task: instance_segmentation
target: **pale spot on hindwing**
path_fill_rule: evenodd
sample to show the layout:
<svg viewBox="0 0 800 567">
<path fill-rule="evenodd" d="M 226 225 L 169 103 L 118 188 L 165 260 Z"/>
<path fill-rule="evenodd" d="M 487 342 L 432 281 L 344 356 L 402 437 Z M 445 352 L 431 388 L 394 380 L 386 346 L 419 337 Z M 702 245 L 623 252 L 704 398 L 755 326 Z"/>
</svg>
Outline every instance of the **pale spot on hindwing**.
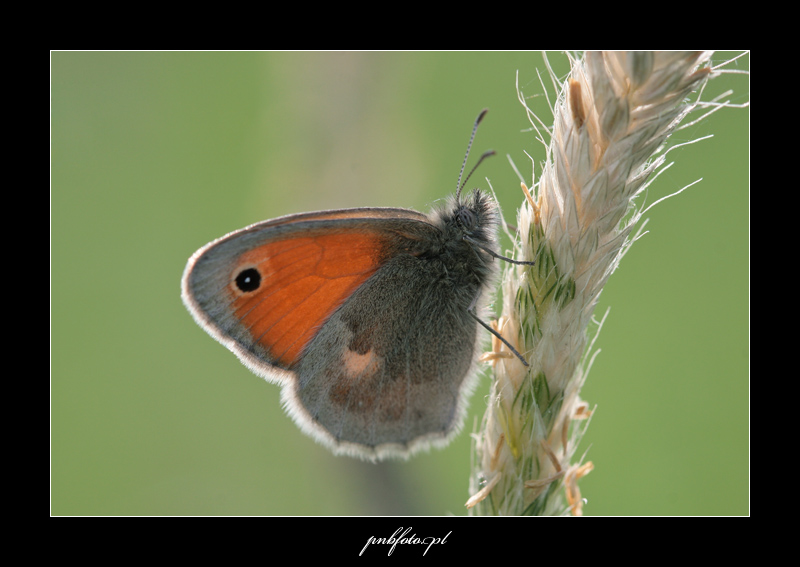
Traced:
<svg viewBox="0 0 800 567">
<path fill-rule="evenodd" d="M 355 379 L 364 376 L 371 376 L 375 374 L 379 368 L 380 362 L 379 358 L 372 349 L 363 354 L 357 352 L 345 347 L 342 357 L 343 365 L 343 369 L 350 379 Z"/>
<path fill-rule="evenodd" d="M 337 399 L 351 411 L 357 412 L 364 411 L 373 411 L 381 390 L 376 390 L 376 379 L 384 360 L 371 349 L 363 353 L 359 351 L 345 347 L 342 353 L 342 363 L 341 368 L 342 372 L 341 381 L 335 390 Z"/>
</svg>

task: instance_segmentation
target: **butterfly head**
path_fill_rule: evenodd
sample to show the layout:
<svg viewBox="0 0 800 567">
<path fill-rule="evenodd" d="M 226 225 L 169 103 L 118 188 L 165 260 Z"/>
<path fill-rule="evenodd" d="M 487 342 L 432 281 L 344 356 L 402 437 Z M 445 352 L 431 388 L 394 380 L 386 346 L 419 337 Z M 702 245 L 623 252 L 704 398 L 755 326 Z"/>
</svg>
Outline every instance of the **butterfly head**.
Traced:
<svg viewBox="0 0 800 567">
<path fill-rule="evenodd" d="M 496 228 L 498 223 L 496 205 L 489 196 L 478 189 L 475 189 L 460 199 L 456 198 L 451 202 L 449 210 L 443 213 L 442 217 L 452 233 L 461 239 L 465 238 L 474 240 L 486 246 L 494 247 L 494 242 L 496 238 Z"/>
</svg>

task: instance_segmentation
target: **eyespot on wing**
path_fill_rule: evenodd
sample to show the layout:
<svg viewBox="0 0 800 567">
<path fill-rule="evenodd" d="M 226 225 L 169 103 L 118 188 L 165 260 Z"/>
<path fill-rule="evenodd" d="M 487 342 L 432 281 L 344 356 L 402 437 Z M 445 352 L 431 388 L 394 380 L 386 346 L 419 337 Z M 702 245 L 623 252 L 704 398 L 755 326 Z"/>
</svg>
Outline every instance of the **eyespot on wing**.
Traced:
<svg viewBox="0 0 800 567">
<path fill-rule="evenodd" d="M 295 215 L 261 223 L 230 234 L 201 248 L 189 261 L 183 279 L 183 300 L 200 325 L 239 356 L 249 367 L 263 375 L 264 364 L 289 370 L 296 364 L 305 346 L 334 311 L 379 268 L 404 231 L 412 233 L 424 224 L 420 213 L 398 209 L 359 209 Z"/>
</svg>

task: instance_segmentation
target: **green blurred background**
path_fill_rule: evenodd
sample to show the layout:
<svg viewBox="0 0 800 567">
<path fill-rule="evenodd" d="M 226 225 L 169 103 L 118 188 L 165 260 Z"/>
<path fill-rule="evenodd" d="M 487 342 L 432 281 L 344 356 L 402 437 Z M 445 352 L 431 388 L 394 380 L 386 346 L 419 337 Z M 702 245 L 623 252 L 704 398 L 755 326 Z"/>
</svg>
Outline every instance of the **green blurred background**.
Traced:
<svg viewBox="0 0 800 567">
<path fill-rule="evenodd" d="M 362 206 L 397 206 L 422 210 L 454 190 L 473 120 L 483 107 L 491 108 L 476 138 L 472 159 L 490 147 L 500 154 L 483 165 L 470 185 L 486 187 L 488 177 L 511 223 L 523 194 L 505 155 L 509 154 L 528 180 L 532 169 L 524 150 L 541 162 L 545 151 L 535 140 L 515 91 L 515 72 L 527 96 L 542 93 L 536 69 L 546 74 L 541 54 L 510 52 L 373 53 L 53 52 L 51 58 L 51 509 L 53 515 L 324 515 L 465 514 L 473 422 L 481 417 L 489 381 L 484 376 L 473 398 L 465 431 L 449 447 L 404 461 L 373 465 L 333 455 L 300 432 L 280 407 L 279 388 L 255 376 L 196 325 L 180 301 L 179 281 L 188 257 L 206 242 L 256 221 L 301 211 Z M 749 514 L 749 109 L 726 109 L 675 135 L 678 142 L 712 134 L 716 137 L 669 153 L 675 164 L 650 187 L 649 203 L 701 177 L 703 182 L 649 211 L 648 234 L 632 247 L 602 295 L 597 316 L 612 308 L 596 345 L 601 349 L 582 394 L 598 407 L 582 444 L 597 468 L 580 483 L 588 515 L 655 514 Z M 710 92 L 734 88 L 733 102 L 749 101 L 749 78 L 727 74 L 712 81 Z M 549 56 L 561 76 L 569 69 L 564 55 Z M 546 98 L 538 96 L 528 102 L 548 119 Z M 733 66 L 749 70 L 749 56 Z"/>
</svg>

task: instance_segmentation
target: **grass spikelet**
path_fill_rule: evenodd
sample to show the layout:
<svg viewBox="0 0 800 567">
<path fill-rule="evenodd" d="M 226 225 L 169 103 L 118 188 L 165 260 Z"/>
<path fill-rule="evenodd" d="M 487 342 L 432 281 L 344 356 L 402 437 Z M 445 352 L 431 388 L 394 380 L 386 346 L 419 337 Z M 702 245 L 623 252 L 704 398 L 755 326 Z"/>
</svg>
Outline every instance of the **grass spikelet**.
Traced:
<svg viewBox="0 0 800 567">
<path fill-rule="evenodd" d="M 474 436 L 474 458 L 468 506 L 471 515 L 526 515 L 581 514 L 583 503 L 577 482 L 593 468 L 575 451 L 592 414 L 589 404 L 580 398 L 580 391 L 593 360 L 588 330 L 600 292 L 637 236 L 633 231 L 644 212 L 635 205 L 636 198 L 664 166 L 668 138 L 694 108 L 713 108 L 713 102 L 700 103 L 704 83 L 713 75 L 709 63 L 711 52 L 590 52 L 571 58 L 572 68 L 568 78 L 559 84 L 552 129 L 544 125 L 519 97 L 540 140 L 547 143 L 547 156 L 539 181 L 530 190 L 523 184 L 524 197 L 517 221 L 516 259 L 536 261 L 534 266 L 507 265 L 502 285 L 503 309 L 497 328 L 531 364 L 527 369 L 513 356 L 490 356 L 495 372 L 481 429 Z"/>
</svg>

